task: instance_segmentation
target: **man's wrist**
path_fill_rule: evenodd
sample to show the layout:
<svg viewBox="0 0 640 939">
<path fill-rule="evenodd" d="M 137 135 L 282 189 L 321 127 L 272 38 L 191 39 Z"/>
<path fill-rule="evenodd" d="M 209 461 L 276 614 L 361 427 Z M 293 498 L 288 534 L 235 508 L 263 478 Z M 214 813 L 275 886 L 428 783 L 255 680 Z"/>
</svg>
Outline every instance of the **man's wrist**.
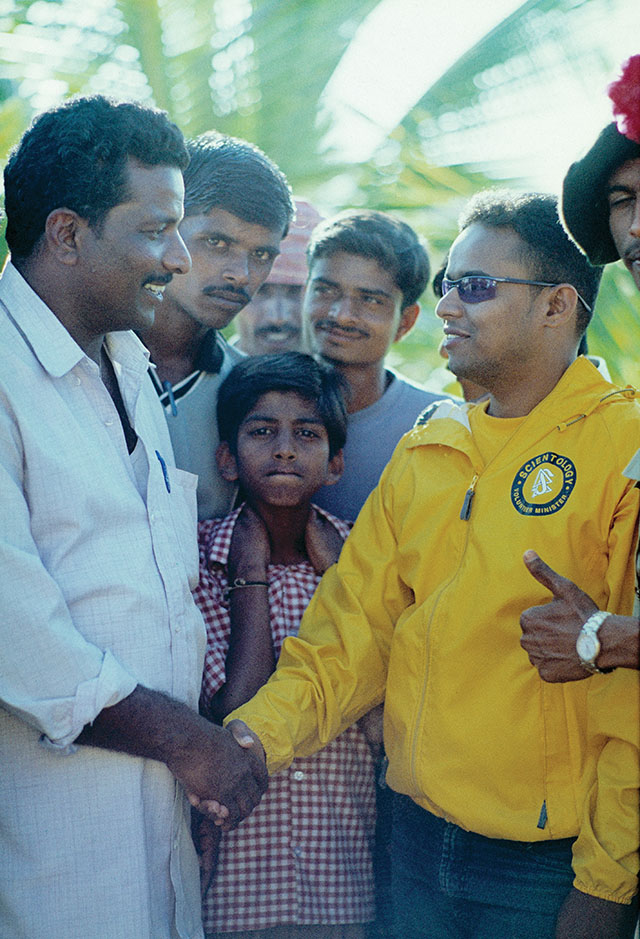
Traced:
<svg viewBox="0 0 640 939">
<path fill-rule="evenodd" d="M 605 669 L 624 667 L 636 669 L 640 668 L 640 622 L 634 617 L 611 614 L 604 622 L 599 632 L 599 636 L 601 647 L 598 663 L 599 667 Z"/>
</svg>

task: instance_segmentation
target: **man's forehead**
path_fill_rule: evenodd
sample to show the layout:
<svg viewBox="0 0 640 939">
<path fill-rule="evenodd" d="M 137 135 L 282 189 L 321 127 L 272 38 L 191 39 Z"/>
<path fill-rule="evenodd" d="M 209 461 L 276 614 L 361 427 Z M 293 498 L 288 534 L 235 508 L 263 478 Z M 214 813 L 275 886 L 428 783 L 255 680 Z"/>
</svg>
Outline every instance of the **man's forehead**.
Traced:
<svg viewBox="0 0 640 939">
<path fill-rule="evenodd" d="M 279 297 L 279 296 L 294 297 L 301 296 L 303 289 L 303 285 L 295 284 L 273 283 L 267 281 L 260 287 L 253 300 L 257 299 Z"/>
<path fill-rule="evenodd" d="M 185 216 L 183 226 L 191 231 L 224 234 L 236 240 L 242 240 L 257 246 L 265 245 L 278 246 L 283 237 L 283 231 L 279 229 L 271 229 L 257 223 L 247 221 L 227 210 L 217 206 L 215 206 L 206 211 L 196 211 Z"/>
<path fill-rule="evenodd" d="M 447 266 L 447 276 L 454 279 L 468 273 L 503 274 L 505 265 L 511 268 L 515 266 L 522 267 L 521 257 L 525 246 L 521 238 L 512 228 L 491 226 L 478 222 L 473 222 L 459 234 L 451 246 Z"/>
<path fill-rule="evenodd" d="M 312 263 L 310 269 L 310 280 L 325 280 L 354 287 L 363 290 L 380 290 L 388 293 L 401 292 L 391 273 L 384 268 L 375 258 L 343 251 L 339 251 L 327 256 L 317 257 Z"/>
<path fill-rule="evenodd" d="M 181 169 L 163 164 L 147 165 L 130 158 L 127 163 L 126 172 L 126 189 L 123 201 L 112 208 L 111 212 L 119 213 L 129 211 L 132 207 L 145 216 L 175 218 L 179 219 L 182 215 L 184 186 Z"/>
<path fill-rule="evenodd" d="M 609 178 L 608 183 L 609 192 L 617 187 L 636 189 L 640 189 L 640 156 L 639 158 L 627 161 L 616 169 Z"/>
</svg>

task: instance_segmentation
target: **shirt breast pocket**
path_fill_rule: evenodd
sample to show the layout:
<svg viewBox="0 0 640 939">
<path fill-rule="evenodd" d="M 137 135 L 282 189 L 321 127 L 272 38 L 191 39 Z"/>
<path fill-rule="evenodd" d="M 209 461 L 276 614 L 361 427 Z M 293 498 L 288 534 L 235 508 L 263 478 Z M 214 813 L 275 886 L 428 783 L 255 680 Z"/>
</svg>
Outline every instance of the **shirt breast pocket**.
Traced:
<svg viewBox="0 0 640 939">
<path fill-rule="evenodd" d="M 198 479 L 197 475 L 169 466 L 167 470 L 170 488 L 170 496 L 169 501 L 176 538 L 176 543 L 184 562 L 190 589 L 195 589 L 199 579 L 199 558 L 197 536 L 197 509 L 196 492 Z"/>
</svg>

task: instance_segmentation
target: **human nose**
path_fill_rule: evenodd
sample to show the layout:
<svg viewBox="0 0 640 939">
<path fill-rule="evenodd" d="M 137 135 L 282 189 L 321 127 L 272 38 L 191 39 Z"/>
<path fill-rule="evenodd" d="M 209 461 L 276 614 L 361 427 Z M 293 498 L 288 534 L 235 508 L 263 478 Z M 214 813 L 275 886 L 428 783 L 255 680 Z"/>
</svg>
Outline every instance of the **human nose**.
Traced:
<svg viewBox="0 0 640 939">
<path fill-rule="evenodd" d="M 454 318 L 462 314 L 462 304 L 459 297 L 458 291 L 456 287 L 451 287 L 440 299 L 435 310 L 436 315 L 441 319 L 445 320 L 450 318 Z"/>
<path fill-rule="evenodd" d="M 328 311 L 329 318 L 339 321 L 344 320 L 353 320 L 355 313 L 353 299 L 345 295 L 344 296 L 336 297 L 332 302 Z"/>
<path fill-rule="evenodd" d="M 296 455 L 295 439 L 293 435 L 290 431 L 283 430 L 278 433 L 275 443 L 274 454 L 275 459 L 285 461 L 289 461 L 295 459 Z"/>
<path fill-rule="evenodd" d="M 167 244 L 167 248 L 163 257 L 163 266 L 172 273 L 184 274 L 190 271 L 192 264 L 191 257 L 185 243 L 177 230 Z"/>
<path fill-rule="evenodd" d="M 231 253 L 225 260 L 225 265 L 222 275 L 224 280 L 235 285 L 246 285 L 249 281 L 249 261 L 247 252 Z"/>
<path fill-rule="evenodd" d="M 268 306 L 266 314 L 269 320 L 274 323 L 280 324 L 299 321 L 300 315 L 300 302 L 292 300 L 289 296 L 276 295 L 272 299 Z"/>
</svg>

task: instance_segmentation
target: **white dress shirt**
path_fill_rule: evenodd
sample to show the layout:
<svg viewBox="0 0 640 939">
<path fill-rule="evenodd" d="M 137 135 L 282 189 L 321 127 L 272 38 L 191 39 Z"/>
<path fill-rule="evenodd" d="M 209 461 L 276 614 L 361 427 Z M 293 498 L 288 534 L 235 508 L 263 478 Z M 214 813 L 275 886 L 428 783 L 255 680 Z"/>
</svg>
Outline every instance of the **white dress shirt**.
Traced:
<svg viewBox="0 0 640 939">
<path fill-rule="evenodd" d="M 97 364 L 88 357 L 10 263 L 0 279 L 0 574 L 3 614 L 0 647 L 0 935 L 33 939 L 158 939 L 201 936 L 198 868 L 189 833 L 188 811 L 182 790 L 162 763 L 72 743 L 104 707 L 118 703 L 140 683 L 196 707 L 202 672 L 205 629 L 190 592 L 198 577 L 195 492 L 196 477 L 175 469 L 163 413 L 147 375 L 148 353 L 131 332 L 110 333 L 106 343 L 130 422 L 139 439 L 130 457 L 116 408 L 100 377 Z"/>
</svg>

